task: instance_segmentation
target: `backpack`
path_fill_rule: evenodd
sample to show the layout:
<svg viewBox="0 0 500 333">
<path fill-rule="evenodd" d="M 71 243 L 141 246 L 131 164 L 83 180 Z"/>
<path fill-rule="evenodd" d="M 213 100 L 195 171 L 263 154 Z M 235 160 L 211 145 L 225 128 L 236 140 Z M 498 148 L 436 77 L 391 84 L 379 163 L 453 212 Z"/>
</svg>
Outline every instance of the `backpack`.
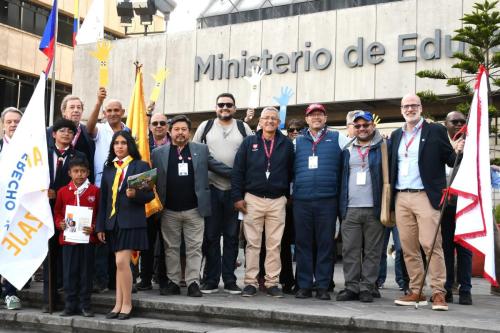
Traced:
<svg viewBox="0 0 500 333">
<path fill-rule="evenodd" d="M 206 144 L 206 137 L 208 133 L 212 127 L 214 123 L 214 119 L 208 119 L 206 123 L 204 130 L 200 139 L 200 142 Z M 236 119 L 237 127 L 239 131 L 244 139 L 247 135 L 244 125 L 244 124 L 242 120 Z"/>
</svg>

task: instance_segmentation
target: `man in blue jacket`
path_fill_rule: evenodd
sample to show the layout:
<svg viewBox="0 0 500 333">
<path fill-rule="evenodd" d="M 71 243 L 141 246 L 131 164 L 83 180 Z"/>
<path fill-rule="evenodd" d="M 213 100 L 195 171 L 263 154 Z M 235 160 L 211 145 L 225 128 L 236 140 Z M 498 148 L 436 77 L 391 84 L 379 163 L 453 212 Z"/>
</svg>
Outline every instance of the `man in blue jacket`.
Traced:
<svg viewBox="0 0 500 333">
<path fill-rule="evenodd" d="M 373 294 L 378 273 L 383 241 L 384 228 L 380 221 L 382 185 L 382 162 L 381 145 L 384 139 L 375 128 L 371 112 L 359 111 L 354 114 L 353 125 L 355 140 L 343 153 L 343 164 L 341 193 L 339 203 L 339 208 L 342 221 L 341 231 L 343 243 L 342 247 L 345 288 L 337 296 L 337 301 L 344 301 L 359 300 L 363 302 L 373 302 Z"/>
<path fill-rule="evenodd" d="M 317 289 L 316 298 L 323 300 L 330 300 L 328 288 L 333 275 L 335 222 L 337 217 L 338 200 L 342 160 L 342 149 L 347 143 L 347 138 L 335 131 L 328 130 L 326 123 L 327 118 L 325 106 L 319 104 L 310 104 L 305 112 L 305 119 L 309 127 L 296 138 L 296 150 L 294 166 L 295 175 L 293 188 L 294 206 L 294 221 L 296 233 L 296 259 L 297 263 L 296 276 L 299 289 L 296 294 L 296 298 L 308 298 L 312 296 L 313 278 L 316 282 Z M 313 270 L 313 259 L 316 254 L 316 264 Z"/>
<path fill-rule="evenodd" d="M 244 282 L 245 286 L 242 292 L 242 296 L 247 297 L 256 295 L 258 286 L 259 262 L 263 230 L 265 233 L 266 256 L 265 261 L 265 285 L 268 295 L 275 297 L 283 297 L 282 291 L 278 286 L 281 269 L 280 251 L 281 241 L 285 225 L 286 205 L 292 173 L 293 161 L 293 144 L 278 128 L 280 122 L 279 111 L 273 107 L 265 107 L 262 112 L 259 122 L 261 129 L 254 135 L 246 137 L 240 146 L 236 155 L 233 167 L 231 182 L 232 197 L 235 209 L 244 214 L 243 223 L 243 229 L 247 243 L 245 255 L 246 259 L 246 268 Z"/>
</svg>

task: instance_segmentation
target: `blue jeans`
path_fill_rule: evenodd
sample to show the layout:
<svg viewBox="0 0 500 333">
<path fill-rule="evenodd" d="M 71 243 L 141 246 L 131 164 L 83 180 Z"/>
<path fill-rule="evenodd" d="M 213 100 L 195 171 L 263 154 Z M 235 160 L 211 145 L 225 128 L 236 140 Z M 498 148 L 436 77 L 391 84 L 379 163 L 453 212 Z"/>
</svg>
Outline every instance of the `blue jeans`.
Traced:
<svg viewBox="0 0 500 333">
<path fill-rule="evenodd" d="M 396 255 L 395 258 L 395 280 L 399 287 L 401 288 L 405 287 L 405 283 L 403 278 L 402 265 L 402 251 L 400 242 L 398 228 L 397 230 L 397 226 L 385 228 L 384 236 L 384 240 L 381 259 L 380 264 L 379 272 L 377 280 L 377 285 L 381 285 L 385 283 L 387 275 L 387 248 L 389 241 L 391 233 L 393 238 L 394 247 Z"/>
<path fill-rule="evenodd" d="M 469 250 L 454 242 L 455 228 L 455 219 L 456 205 L 448 205 L 444 212 L 441 225 L 442 243 L 446 269 L 446 276 L 445 289 L 451 290 L 455 281 L 455 270 L 454 263 L 455 249 L 457 253 L 457 281 L 460 285 L 459 292 L 470 292 L 472 287 L 471 283 L 472 271 L 472 252 Z"/>
<path fill-rule="evenodd" d="M 293 206 L 294 221 L 296 238 L 296 260 L 297 264 L 296 273 L 296 277 L 299 288 L 306 289 L 311 289 L 313 286 L 313 277 L 316 282 L 317 287 L 323 289 L 327 289 L 332 279 L 334 266 L 334 252 L 335 242 L 334 238 L 335 228 L 335 224 L 338 213 L 337 209 L 338 205 L 337 198 L 325 199 L 307 201 L 294 199 Z M 316 244 L 316 264 L 313 269 L 313 255 L 314 244 Z"/>
<path fill-rule="evenodd" d="M 240 223 L 237 218 L 238 213 L 234 210 L 230 190 L 224 191 L 218 189 L 210 185 L 211 197 L 211 207 L 212 215 L 205 218 L 204 245 L 207 269 L 205 282 L 218 285 L 220 280 L 221 275 L 225 284 L 233 282 L 236 282 L 235 270 L 238 251 L 239 235 Z M 220 238 L 222 234 L 223 238 L 223 252 L 221 257 Z"/>
</svg>

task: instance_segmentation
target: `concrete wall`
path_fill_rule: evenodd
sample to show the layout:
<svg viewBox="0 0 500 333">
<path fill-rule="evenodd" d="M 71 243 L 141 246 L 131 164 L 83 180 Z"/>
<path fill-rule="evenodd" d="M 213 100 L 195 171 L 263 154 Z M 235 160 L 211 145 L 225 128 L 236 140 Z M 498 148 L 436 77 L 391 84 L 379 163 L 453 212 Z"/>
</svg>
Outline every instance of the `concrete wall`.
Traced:
<svg viewBox="0 0 500 333">
<path fill-rule="evenodd" d="M 293 73 L 289 70 L 283 74 L 273 73 L 262 78 L 260 93 L 260 107 L 276 103 L 272 98 L 278 96 L 282 87 L 289 86 L 294 92 L 289 104 L 305 104 L 313 102 L 342 102 L 393 99 L 399 98 L 407 93 L 430 89 L 442 94 L 454 93 L 453 88 L 446 87 L 444 82 L 416 78 L 415 73 L 423 69 L 442 68 L 448 74 L 457 74 L 450 69 L 453 60 L 445 55 L 445 35 L 453 35 L 455 30 L 461 26 L 462 12 L 471 12 L 472 0 L 406 0 L 390 3 L 331 11 L 194 31 L 160 37 L 143 37 L 137 42 L 114 42 L 112 53 L 116 54 L 110 64 L 112 81 L 109 88 L 109 95 L 128 102 L 133 81 L 133 70 L 131 63 L 134 58 L 144 63 L 145 72 L 153 72 L 165 62 L 171 73 L 166 82 L 165 93 L 161 95 L 158 110 L 169 114 L 213 111 L 216 97 L 219 93 L 229 91 L 235 95 L 238 107 L 243 108 L 247 106 L 250 87 L 244 78 L 235 78 L 210 80 L 208 74 L 202 74 L 198 82 L 194 81 L 195 57 L 199 56 L 206 62 L 209 55 L 222 55 L 224 60 L 241 58 L 241 50 L 247 50 L 247 56 L 260 54 L 265 48 L 274 55 L 281 51 L 289 55 L 295 51 L 314 51 L 320 48 L 328 49 L 333 54 L 332 63 L 326 69 L 305 71 L 303 60 L 299 61 L 297 73 Z M 97 80 L 96 75 L 97 65 L 94 60 L 85 55 L 89 48 L 77 47 L 74 68 L 75 78 L 85 76 L 88 80 L 73 82 L 74 93 L 94 102 Z M 436 28 L 441 30 L 441 54 L 439 58 L 427 60 L 422 58 L 421 45 L 426 38 L 434 38 Z M 417 57 L 415 62 L 398 62 L 398 35 L 417 33 L 417 38 L 405 42 L 416 45 L 416 50 L 407 51 L 404 55 Z M 384 59 L 378 64 L 369 63 L 366 52 L 368 45 L 374 42 L 382 43 L 386 53 L 373 59 Z M 363 38 L 363 50 L 358 49 L 350 54 L 349 61 L 356 62 L 362 55 L 364 64 L 352 68 L 346 65 L 344 53 L 348 47 L 358 47 L 359 37 Z M 144 80 L 146 99 L 150 92 L 152 78 L 146 75 Z M 427 54 L 434 53 L 436 43 L 430 43 L 426 49 Z M 310 47 L 306 47 L 305 42 L 311 42 Z"/>
</svg>

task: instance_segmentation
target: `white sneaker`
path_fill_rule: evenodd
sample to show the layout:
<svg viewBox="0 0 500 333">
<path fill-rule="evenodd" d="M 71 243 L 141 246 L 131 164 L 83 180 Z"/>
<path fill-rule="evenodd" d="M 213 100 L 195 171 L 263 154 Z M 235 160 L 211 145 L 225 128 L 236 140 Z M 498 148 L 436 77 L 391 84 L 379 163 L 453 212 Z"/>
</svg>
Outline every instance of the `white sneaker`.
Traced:
<svg viewBox="0 0 500 333">
<path fill-rule="evenodd" d="M 21 302 L 19 298 L 17 296 L 13 295 L 12 296 L 8 296 L 5 298 L 6 306 L 8 310 L 17 310 L 21 309 Z"/>
</svg>

